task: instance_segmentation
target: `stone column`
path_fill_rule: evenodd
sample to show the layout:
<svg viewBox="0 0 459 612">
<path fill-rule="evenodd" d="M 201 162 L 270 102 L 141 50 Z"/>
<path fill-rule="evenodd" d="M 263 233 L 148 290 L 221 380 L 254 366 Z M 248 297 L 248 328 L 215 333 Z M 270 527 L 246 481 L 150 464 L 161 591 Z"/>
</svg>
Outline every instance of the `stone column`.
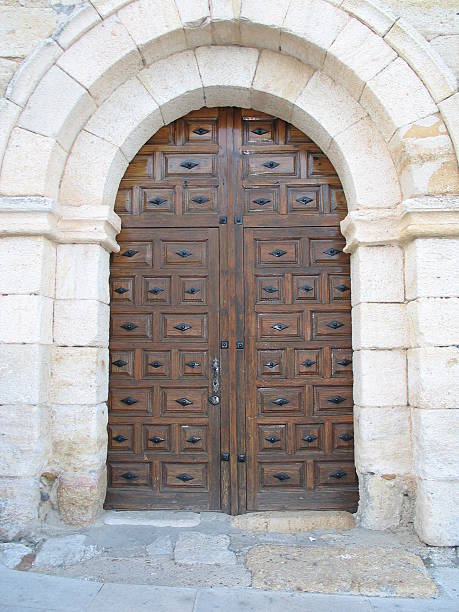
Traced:
<svg viewBox="0 0 459 612">
<path fill-rule="evenodd" d="M 410 434 L 410 413 L 407 405 L 406 354 L 408 335 L 407 331 L 402 247 L 390 244 L 382 246 L 357 246 L 351 256 L 353 347 L 354 351 L 355 453 L 356 467 L 359 475 L 360 493 L 359 517 L 362 526 L 372 529 L 385 529 L 397 526 L 411 515 L 410 501 L 413 497 L 412 458 Z"/>
<path fill-rule="evenodd" d="M 442 546 L 459 544 L 459 452 L 458 448 L 459 416 L 459 269 L 458 265 L 459 237 L 446 238 L 417 238 L 407 246 L 405 257 L 407 305 L 410 324 L 411 347 L 408 352 L 408 369 L 409 401 L 412 411 L 415 472 L 418 478 L 415 526 L 420 537 L 429 544 Z M 449 224 L 445 228 L 452 232 L 453 226 Z"/>
<path fill-rule="evenodd" d="M 52 464 L 58 478 L 57 493 L 57 503 L 60 517 L 66 522 L 77 525 L 88 525 L 101 509 L 105 497 L 106 487 L 107 410 L 106 404 L 108 388 L 109 290 L 108 280 L 109 270 L 109 253 L 97 244 L 59 244 L 57 248 L 56 283 L 56 296 L 54 320 L 54 354 L 52 368 L 50 395 L 52 403 L 52 437 L 53 443 Z"/>
<path fill-rule="evenodd" d="M 40 478 L 46 466 L 49 450 L 48 380 L 52 349 L 52 325 L 55 276 L 55 245 L 46 238 L 34 236 L 8 236 L 0 238 L 0 339 L 1 345 L 0 372 L 0 538 L 11 539 L 32 531 L 38 524 L 40 501 Z M 42 499 L 46 500 L 46 491 L 42 490 Z"/>
</svg>

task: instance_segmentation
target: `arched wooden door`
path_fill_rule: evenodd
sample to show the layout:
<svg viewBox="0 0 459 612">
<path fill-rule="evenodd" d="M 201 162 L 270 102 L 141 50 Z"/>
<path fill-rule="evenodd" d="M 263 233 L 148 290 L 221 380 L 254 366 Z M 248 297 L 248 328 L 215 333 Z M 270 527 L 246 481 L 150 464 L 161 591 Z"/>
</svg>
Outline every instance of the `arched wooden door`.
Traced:
<svg viewBox="0 0 459 612">
<path fill-rule="evenodd" d="M 122 217 L 121 250 L 111 260 L 111 303 L 109 440 L 107 508 L 133 509 L 166 508 L 239 512 L 268 509 L 357 509 L 357 481 L 353 462 L 352 381 L 349 257 L 343 251 L 344 242 L 338 226 L 346 211 L 344 194 L 334 168 L 320 149 L 298 130 L 282 120 L 255 111 L 223 108 L 199 110 L 161 129 L 136 155 L 122 179 L 116 201 L 116 212 Z"/>
</svg>

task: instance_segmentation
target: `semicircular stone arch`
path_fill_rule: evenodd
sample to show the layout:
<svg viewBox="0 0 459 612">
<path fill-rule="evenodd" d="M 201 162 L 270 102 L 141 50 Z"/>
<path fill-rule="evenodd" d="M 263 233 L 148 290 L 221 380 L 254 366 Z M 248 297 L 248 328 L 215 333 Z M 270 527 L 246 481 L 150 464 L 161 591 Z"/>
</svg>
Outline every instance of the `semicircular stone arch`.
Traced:
<svg viewBox="0 0 459 612">
<path fill-rule="evenodd" d="M 55 300 L 53 323 L 48 304 L 41 337 L 26 362 L 35 365 L 36 392 L 28 403 L 48 407 L 54 423 L 53 439 L 62 438 L 66 426 L 57 416 L 59 406 L 84 406 L 94 429 L 92 456 L 73 463 L 58 476 L 58 498 L 61 517 L 71 522 L 91 521 L 99 509 L 104 477 L 101 460 L 106 445 L 98 427 L 103 422 L 107 367 L 108 252 L 116 250 L 120 221 L 113 211 L 117 188 L 128 164 L 142 145 L 163 125 L 200 106 L 246 106 L 281 117 L 309 135 L 329 157 L 342 181 L 350 212 L 341 225 L 352 257 L 356 403 L 361 407 L 356 432 L 373 443 L 357 445 L 357 462 L 365 476 L 361 481 L 361 517 L 365 526 L 381 528 L 397 525 L 402 516 L 415 514 L 406 507 L 416 497 L 416 529 L 427 542 L 448 544 L 452 539 L 452 522 L 439 522 L 430 507 L 438 507 L 454 476 L 445 467 L 438 476 L 421 440 L 428 430 L 435 397 L 441 410 L 451 408 L 458 377 L 441 366 L 452 356 L 457 338 L 429 335 L 424 300 L 457 295 L 446 281 L 426 281 L 427 257 L 439 257 L 440 279 L 458 234 L 457 199 L 459 176 L 453 143 L 459 146 L 455 117 L 458 101 L 455 82 L 423 37 L 368 0 L 338 2 L 319 0 L 217 2 L 177 0 L 123 0 L 86 6 L 51 39 L 43 42 L 18 70 L 1 105 L 5 137 L 0 141 L 3 236 L 22 236 L 36 245 L 44 301 Z M 11 517 L 11 534 L 38 521 L 39 471 L 53 462 L 42 450 L 28 484 L 28 504 L 22 518 Z M 78 447 L 77 434 L 66 431 L 72 452 Z M 386 373 L 386 385 L 371 377 L 375 371 Z M 19 401 L 13 392 L 6 392 L 3 404 Z M 373 440 L 393 440 L 383 451 Z M 19 486 L 11 491 L 12 504 L 21 495 Z M 427 384 L 428 372 L 444 373 Z M 78 338 L 67 323 L 73 317 Z M 93 310 L 82 317 L 82 305 Z M 11 342 L 22 342 L 19 330 Z M 434 303 L 432 313 L 440 312 L 440 304 Z"/>
</svg>

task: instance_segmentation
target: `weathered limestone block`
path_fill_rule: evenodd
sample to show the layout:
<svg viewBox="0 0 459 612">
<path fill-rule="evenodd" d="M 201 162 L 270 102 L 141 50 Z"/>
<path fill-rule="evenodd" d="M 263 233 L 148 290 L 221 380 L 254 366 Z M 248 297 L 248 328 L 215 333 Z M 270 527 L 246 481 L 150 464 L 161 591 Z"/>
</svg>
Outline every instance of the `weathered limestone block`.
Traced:
<svg viewBox="0 0 459 612">
<path fill-rule="evenodd" d="M 375 32 L 383 36 L 390 28 L 397 18 L 395 14 L 386 6 L 379 3 L 375 4 L 374 0 L 350 0 L 345 0 L 341 4 L 342 8 L 368 25 Z"/>
<path fill-rule="evenodd" d="M 104 18 L 121 8 L 133 0 L 91 0 L 91 2 L 97 10 L 102 17 Z"/>
<path fill-rule="evenodd" d="M 321 0 L 311 0 L 307 3 L 302 0 L 291 0 L 281 31 L 281 47 L 283 52 L 291 55 L 316 68 L 321 68 L 325 58 L 326 52 L 350 18 L 345 12 Z M 323 23 L 327 23 L 327 27 L 323 27 Z"/>
<path fill-rule="evenodd" d="M 336 39 L 328 50 L 323 67 L 324 72 L 349 91 L 354 98 L 358 100 L 367 82 L 395 59 L 397 55 L 392 48 L 366 26 L 356 19 L 351 19 L 339 34 Z"/>
<path fill-rule="evenodd" d="M 439 35 L 429 41 L 430 46 L 435 50 L 456 77 L 456 81 L 459 77 L 459 33 L 448 35 Z"/>
<path fill-rule="evenodd" d="M 0 260 L 3 264 L 0 268 L 0 294 L 37 294 L 50 297 L 54 297 L 55 273 L 55 265 L 56 257 L 54 244 L 46 239 L 39 237 L 5 237 L 0 240 Z"/>
<path fill-rule="evenodd" d="M 0 193 L 7 195 L 28 195 L 56 197 L 59 183 L 66 159 L 65 151 L 61 147 L 54 139 L 37 134 L 18 128 L 14 128 L 11 134 L 8 146 L 5 152 L 0 180 Z"/>
<path fill-rule="evenodd" d="M 337 510 L 333 511 L 284 511 L 270 511 L 249 513 L 231 517 L 231 525 L 238 529 L 251 532 L 284 533 L 296 534 L 310 531 L 334 529 L 341 531 L 351 529 L 355 526 L 354 516 L 349 512 Z"/>
<path fill-rule="evenodd" d="M 17 61 L 4 58 L 0 58 L 0 96 L 4 96 L 7 86 L 11 79 L 18 66 L 18 62 Z"/>
<path fill-rule="evenodd" d="M 130 4 L 120 10 L 117 15 L 126 28 L 137 45 L 147 66 L 156 61 L 174 53 L 184 50 L 186 46 L 185 34 L 174 0 L 140 0 Z"/>
<path fill-rule="evenodd" d="M 352 308 L 352 341 L 354 350 L 365 349 L 377 349 L 406 348 L 409 342 L 408 337 L 408 327 L 406 310 L 406 306 L 402 304 L 370 303 L 361 303 Z"/>
<path fill-rule="evenodd" d="M 33 50 L 21 64 L 9 84 L 6 93 L 6 97 L 20 106 L 24 106 L 40 80 L 62 53 L 62 49 L 51 39 L 46 39 L 38 43 Z"/>
<path fill-rule="evenodd" d="M 208 0 L 195 0 L 191 2 L 188 0 L 175 0 L 180 19 L 184 28 L 186 41 L 188 48 L 210 45 L 212 42 L 210 18 L 210 10 Z"/>
<path fill-rule="evenodd" d="M 397 20 L 385 37 L 386 41 L 395 49 L 400 56 L 405 58 L 409 57 L 410 65 L 421 80 L 425 83 L 436 102 L 443 100 L 457 91 L 456 79 L 441 58 L 416 28 L 406 20 L 402 18 Z M 423 12 L 420 6 L 418 12 Z"/>
<path fill-rule="evenodd" d="M 201 47 L 195 50 L 203 85 L 207 107 L 232 105 L 236 99 L 239 106 L 250 109 L 251 103 L 250 89 L 254 76 L 259 54 L 258 50 L 250 48 L 232 47 Z"/>
<path fill-rule="evenodd" d="M 413 414 L 414 455 L 415 471 L 419 477 L 428 480 L 452 480 L 457 479 L 459 472 L 459 410 L 442 410 L 414 409 Z"/>
<path fill-rule="evenodd" d="M 412 459 L 410 413 L 408 406 L 380 407 L 367 407 L 355 406 L 354 411 L 355 438 L 357 442 L 355 448 L 356 465 L 358 470 L 365 473 L 372 472 L 381 474 L 395 474 L 400 475 L 412 473 Z"/>
<path fill-rule="evenodd" d="M 15 125 L 21 109 L 13 103 L 1 97 L 0 102 L 0 160 L 2 160 L 6 149 L 10 134 Z"/>
<path fill-rule="evenodd" d="M 313 74 L 314 69 L 293 58 L 267 50 L 261 52 L 252 86 L 252 107 L 282 118 L 288 121 L 292 120 L 293 105 Z"/>
<path fill-rule="evenodd" d="M 429 545 L 436 546 L 450 546 L 459 545 L 459 483 L 457 479 L 448 481 L 430 480 L 419 479 L 418 484 L 416 502 L 416 509 L 415 528 L 420 538 Z"/>
<path fill-rule="evenodd" d="M 71 46 L 58 60 L 58 64 L 63 70 L 77 81 L 87 88 L 98 104 L 108 97 L 119 85 L 125 81 L 128 75 L 135 74 L 142 66 L 142 61 L 138 50 L 125 27 L 114 17 L 110 17 L 103 22 L 93 28 Z"/>
<path fill-rule="evenodd" d="M 52 365 L 50 388 L 50 401 L 55 404 L 96 404 L 107 400 L 108 388 L 108 350 L 97 347 L 55 347 Z"/>
<path fill-rule="evenodd" d="M 81 526 L 85 526 L 91 524 L 102 509 L 103 504 L 106 492 L 106 470 L 104 465 L 103 469 L 86 473 L 65 473 L 59 476 L 59 480 L 57 492 L 57 499 L 59 512 L 63 521 L 72 525 Z"/>
<path fill-rule="evenodd" d="M 400 478 L 393 474 L 380 475 L 369 473 L 367 474 L 359 474 L 360 496 L 358 515 L 359 523 L 363 528 L 379 530 L 390 529 L 399 526 L 403 517 L 405 504 L 409 503 L 410 498 L 413 494 L 413 481 L 408 478 Z"/>
<path fill-rule="evenodd" d="M 310 79 L 295 102 L 293 111 L 292 120 L 295 125 L 313 139 L 323 150 L 327 150 L 334 136 L 351 126 L 366 115 L 365 111 L 345 90 L 326 75 L 317 71 Z"/>
<path fill-rule="evenodd" d="M 91 118 L 86 126 L 86 130 L 110 142 L 119 147 L 127 159 L 131 159 L 151 136 L 164 124 L 158 106 L 137 78 L 132 78 L 114 91 Z"/>
<path fill-rule="evenodd" d="M 354 376 L 354 400 L 357 405 L 366 406 L 405 406 L 407 402 L 406 363 L 406 352 L 402 350 L 361 350 L 354 352 L 353 362 Z"/>
<path fill-rule="evenodd" d="M 41 473 L 48 459 L 50 447 L 48 407 L 43 405 L 18 405 L 0 405 L 0 412 L 0 471 L 3 477 L 17 478 L 38 477 Z"/>
<path fill-rule="evenodd" d="M 401 199 L 399 182 L 394 165 L 383 139 L 373 122 L 369 118 L 365 118 L 339 133 L 333 140 L 326 152 L 333 164 L 344 186 L 349 210 L 361 208 L 382 208 L 395 206 Z"/>
<path fill-rule="evenodd" d="M 107 408 L 104 403 L 92 406 L 70 405 L 53 405 L 52 410 L 51 424 L 52 440 L 52 457 L 51 462 L 56 472 L 67 471 L 82 472 L 86 471 L 97 470 L 105 465 L 107 450 Z"/>
<path fill-rule="evenodd" d="M 265 0 L 263 4 L 263 10 L 260 10 L 259 0 L 241 0 L 240 24 L 241 44 L 248 46 L 254 46 L 258 48 L 266 48 L 274 51 L 278 51 L 280 47 L 280 33 L 290 1 L 288 0 Z"/>
<path fill-rule="evenodd" d="M 92 114 L 96 109 L 96 105 L 85 89 L 58 67 L 54 65 L 45 75 L 36 88 L 19 120 L 19 127 L 56 139 L 63 148 L 68 151 L 79 132 Z"/>
<path fill-rule="evenodd" d="M 409 399 L 410 405 L 420 408 L 443 409 L 459 409 L 459 346 L 450 347 L 422 347 L 408 350 L 408 377 Z"/>
<path fill-rule="evenodd" d="M 83 130 L 76 140 L 68 160 L 62 182 L 60 193 L 61 204 L 78 206 L 83 204 L 113 206 L 120 181 L 128 165 L 128 161 L 119 148 L 100 138 Z"/>
<path fill-rule="evenodd" d="M 109 322 L 110 310 L 108 305 L 96 300 L 86 300 L 56 300 L 54 307 L 54 342 L 61 346 L 94 346 L 107 347 L 109 338 Z"/>
<path fill-rule="evenodd" d="M 154 63 L 152 66 L 140 72 L 138 77 L 159 106 L 165 125 L 194 110 L 204 107 L 205 103 L 202 84 L 195 55 L 192 51 L 185 51 Z M 175 75 L 174 79 L 169 78 L 171 73 Z"/>
<path fill-rule="evenodd" d="M 433 195 L 455 193 L 459 192 L 459 172 L 455 152 L 447 130 L 439 114 L 435 114 L 421 119 L 396 131 L 389 144 L 390 150 L 400 174 L 400 179 L 403 192 L 406 198 L 427 194 Z"/>
<path fill-rule="evenodd" d="M 0 539 L 6 541 L 12 540 L 25 535 L 29 535 L 38 525 L 38 507 L 40 496 L 38 479 L 34 478 L 0 478 Z"/>
<path fill-rule="evenodd" d="M 361 104 L 367 111 L 387 141 L 389 141 L 396 129 L 423 117 L 438 112 L 435 104 L 421 81 L 403 59 L 398 58 L 367 83 L 360 99 Z"/>
<path fill-rule="evenodd" d="M 457 263 L 457 254 L 459 250 L 459 238 L 445 239 L 418 239 L 413 241 L 406 247 L 405 258 L 406 291 L 407 299 L 411 300 L 420 297 L 459 297 L 459 267 Z"/>
<path fill-rule="evenodd" d="M 459 345 L 459 298 L 421 298 L 416 300 L 409 302 L 407 306 L 407 312 L 409 321 L 411 345 L 413 347 L 417 347 L 429 345 L 447 346 L 452 345 Z"/>
<path fill-rule="evenodd" d="M 403 255 L 402 249 L 396 246 L 376 246 L 374 247 L 359 247 L 356 252 L 351 255 L 351 273 L 352 291 L 351 295 L 353 307 L 362 302 L 404 302 Z"/>
<path fill-rule="evenodd" d="M 445 122 L 454 145 L 457 157 L 459 154 L 459 93 L 457 93 L 447 99 L 439 103 L 439 107 L 442 115 L 442 117 Z"/>
<path fill-rule="evenodd" d="M 81 562 L 93 558 L 97 553 L 97 548 L 93 545 L 87 546 L 85 543 L 88 536 L 81 534 L 74 534 L 72 535 L 50 538 L 45 541 L 40 548 L 33 563 L 33 567 L 55 567 L 76 565 Z"/>
<path fill-rule="evenodd" d="M 0 6 L 0 56 L 7 57 L 25 57 L 39 41 L 48 36 L 53 30 L 57 23 L 57 14 L 49 7 L 36 7 Z"/>
<path fill-rule="evenodd" d="M 4 344 L 2 348 L 2 359 L 0 365 L 0 404 L 39 404 L 47 401 L 48 390 L 48 380 L 50 364 L 50 347 L 46 345 L 34 344 Z"/>
<path fill-rule="evenodd" d="M 63 49 L 67 49 L 69 47 L 79 38 L 96 24 L 101 21 L 100 15 L 91 4 L 84 3 L 86 4 L 77 5 L 72 12 L 69 19 L 65 22 L 54 32 L 53 37 Z"/>
<path fill-rule="evenodd" d="M 239 18 L 241 7 L 241 0 L 212 0 L 209 4 L 210 8 L 212 43 L 219 45 L 223 45 L 240 44 L 240 29 Z"/>
<path fill-rule="evenodd" d="M 86 244 L 63 244 L 57 246 L 56 281 L 56 299 L 71 299 L 80 300 L 84 299 L 97 300 L 105 303 L 109 303 L 109 288 L 108 284 L 109 270 L 109 255 L 101 246 Z"/>
<path fill-rule="evenodd" d="M 53 299 L 37 295 L 0 295 L 0 343 L 25 343 L 52 344 Z"/>
</svg>

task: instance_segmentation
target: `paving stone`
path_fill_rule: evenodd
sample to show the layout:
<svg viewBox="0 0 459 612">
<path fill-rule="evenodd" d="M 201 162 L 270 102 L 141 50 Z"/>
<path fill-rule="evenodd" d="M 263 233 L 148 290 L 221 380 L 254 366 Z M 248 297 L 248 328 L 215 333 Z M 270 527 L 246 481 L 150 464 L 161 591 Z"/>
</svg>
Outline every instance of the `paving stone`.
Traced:
<svg viewBox="0 0 459 612">
<path fill-rule="evenodd" d="M 147 553 L 150 557 L 155 558 L 158 556 L 167 556 L 171 557 L 173 550 L 173 546 L 171 538 L 169 535 L 157 537 L 151 544 L 147 546 Z"/>
<path fill-rule="evenodd" d="M 108 512 L 104 517 L 104 523 L 108 525 L 130 525 L 164 527 L 193 527 L 199 525 L 200 521 L 200 514 L 191 512 L 157 511 L 126 511 L 124 512 Z"/>
<path fill-rule="evenodd" d="M 95 546 L 89 546 L 85 545 L 86 539 L 86 535 L 73 535 L 68 536 L 52 538 L 44 542 L 39 551 L 34 562 L 34 567 L 46 566 L 49 567 L 57 567 L 61 566 L 74 565 L 84 560 L 90 559 L 97 554 L 97 550 Z"/>
<path fill-rule="evenodd" d="M 198 564 L 209 565 L 217 564 L 226 565 L 236 565 L 236 558 L 235 553 L 229 550 L 230 540 L 229 536 L 225 535 L 212 536 L 196 532 L 191 532 L 179 536 L 174 552 L 175 563 L 186 565 L 194 565 Z"/>
<path fill-rule="evenodd" d="M 195 589 L 176 589 L 169 587 L 157 587 L 141 585 L 129 585 L 105 584 L 88 609 L 88 612 L 124 612 L 162 610 L 167 610 L 181 612 L 192 612 L 196 595 Z"/>
<path fill-rule="evenodd" d="M 297 511 L 291 512 L 287 511 L 277 512 L 267 512 L 251 513 L 232 517 L 232 526 L 243 530 L 261 532 L 259 531 L 285 533 L 298 533 L 317 530 L 334 529 L 344 530 L 353 528 L 355 523 L 354 517 L 351 513 L 343 511 Z"/>
<path fill-rule="evenodd" d="M 459 600 L 459 567 L 453 567 L 449 568 L 444 567 L 440 568 L 437 568 L 432 572 L 435 579 L 441 590 L 445 592 L 447 596 L 453 599 Z M 457 601 L 455 605 L 459 605 Z"/>
<path fill-rule="evenodd" d="M 252 584 L 254 588 L 293 591 L 333 593 L 347 593 L 382 596 L 417 597 L 435 597 L 438 593 L 435 584 L 429 576 L 420 557 L 412 553 L 399 549 L 344 547 L 329 546 L 325 548 L 312 547 L 304 548 L 268 545 L 259 545 L 249 549 L 247 557 L 247 567 L 252 573 Z"/>
<path fill-rule="evenodd" d="M 22 560 L 24 556 L 31 553 L 32 549 L 22 544 L 18 543 L 4 543 L 0 545 L 0 564 L 1 564 L 9 568 L 14 569 Z"/>
</svg>

